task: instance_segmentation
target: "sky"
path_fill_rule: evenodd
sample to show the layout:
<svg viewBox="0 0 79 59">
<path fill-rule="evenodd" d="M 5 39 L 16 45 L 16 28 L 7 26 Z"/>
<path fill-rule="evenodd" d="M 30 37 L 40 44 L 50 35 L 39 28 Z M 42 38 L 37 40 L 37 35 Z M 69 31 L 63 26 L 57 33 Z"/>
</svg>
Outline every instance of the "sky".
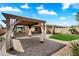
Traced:
<svg viewBox="0 0 79 59">
<path fill-rule="evenodd" d="M 46 21 L 47 24 L 54 25 L 66 26 L 77 25 L 78 24 L 76 20 L 75 21 L 75 16 L 78 11 L 79 13 L 79 3 L 0 3 L 0 24 L 2 24 L 4 27 L 5 25 L 1 20 L 4 20 L 5 19 L 3 15 L 1 14 L 2 12 L 5 13 L 12 14 L 20 16 L 29 17 L 27 18 L 32 18 L 40 20 L 42 20 Z"/>
</svg>

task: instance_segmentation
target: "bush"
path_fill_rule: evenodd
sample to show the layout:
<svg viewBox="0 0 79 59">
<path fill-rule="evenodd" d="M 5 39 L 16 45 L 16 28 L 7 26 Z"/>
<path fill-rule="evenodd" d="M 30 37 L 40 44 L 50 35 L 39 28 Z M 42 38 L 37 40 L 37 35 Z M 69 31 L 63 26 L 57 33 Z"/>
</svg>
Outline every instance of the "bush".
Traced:
<svg viewBox="0 0 79 59">
<path fill-rule="evenodd" d="M 5 39 L 5 38 L 0 36 L 0 42 L 4 41 Z"/>
<path fill-rule="evenodd" d="M 74 42 L 70 44 L 73 46 L 70 47 L 72 51 L 74 57 L 75 56 L 79 56 L 79 42 L 77 43 L 78 42 Z"/>
</svg>

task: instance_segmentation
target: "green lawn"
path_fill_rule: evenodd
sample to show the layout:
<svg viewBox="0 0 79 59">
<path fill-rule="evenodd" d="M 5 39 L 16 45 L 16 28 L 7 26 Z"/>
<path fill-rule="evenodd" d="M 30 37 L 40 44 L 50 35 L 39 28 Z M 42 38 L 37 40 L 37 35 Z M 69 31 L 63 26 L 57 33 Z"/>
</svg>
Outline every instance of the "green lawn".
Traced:
<svg viewBox="0 0 79 59">
<path fill-rule="evenodd" d="M 74 40 L 79 39 L 79 35 L 74 35 L 62 34 L 54 34 L 51 36 L 49 37 L 51 38 L 64 41 L 70 41 Z"/>
</svg>

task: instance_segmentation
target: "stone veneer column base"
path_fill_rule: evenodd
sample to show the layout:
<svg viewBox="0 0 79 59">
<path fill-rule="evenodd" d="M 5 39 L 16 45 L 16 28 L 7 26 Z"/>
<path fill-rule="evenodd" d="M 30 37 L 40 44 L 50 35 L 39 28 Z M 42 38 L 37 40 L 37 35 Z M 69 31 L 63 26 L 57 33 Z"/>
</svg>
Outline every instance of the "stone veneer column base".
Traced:
<svg viewBox="0 0 79 59">
<path fill-rule="evenodd" d="M 31 37 L 31 35 L 27 35 L 30 37 Z"/>
<path fill-rule="evenodd" d="M 12 46 L 11 48 L 6 50 L 6 52 L 9 52 L 14 50 L 14 48 Z"/>
<path fill-rule="evenodd" d="M 44 43 L 44 41 L 40 41 L 40 43 Z"/>
</svg>

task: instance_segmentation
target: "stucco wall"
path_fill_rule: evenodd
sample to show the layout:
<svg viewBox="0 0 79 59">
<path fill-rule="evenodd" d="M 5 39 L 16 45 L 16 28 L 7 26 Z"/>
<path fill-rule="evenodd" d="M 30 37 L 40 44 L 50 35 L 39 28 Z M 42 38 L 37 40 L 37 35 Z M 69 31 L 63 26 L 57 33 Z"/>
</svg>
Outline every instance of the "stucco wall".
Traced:
<svg viewBox="0 0 79 59">
<path fill-rule="evenodd" d="M 60 33 L 65 34 L 69 34 L 69 32 L 68 28 L 55 28 L 55 33 Z"/>
<path fill-rule="evenodd" d="M 59 27 L 55 27 L 55 33 L 59 33 L 66 34 L 70 34 L 70 32 L 68 28 L 67 27 L 65 28 Z M 53 31 L 52 27 L 47 27 L 47 33 L 50 32 L 51 34 L 51 28 Z"/>
</svg>

